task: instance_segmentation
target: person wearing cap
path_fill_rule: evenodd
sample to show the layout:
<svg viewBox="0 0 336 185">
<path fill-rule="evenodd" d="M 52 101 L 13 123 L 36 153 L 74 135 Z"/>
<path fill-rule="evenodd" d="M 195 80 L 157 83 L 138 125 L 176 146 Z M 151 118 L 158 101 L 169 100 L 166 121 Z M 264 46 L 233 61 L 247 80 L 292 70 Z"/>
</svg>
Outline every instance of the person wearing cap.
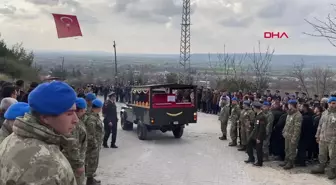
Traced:
<svg viewBox="0 0 336 185">
<path fill-rule="evenodd" d="M 103 106 L 103 102 L 98 99 L 96 99 L 92 101 L 92 107 L 90 111 L 91 111 L 84 123 L 85 124 L 88 138 L 87 143 L 87 148 L 85 164 L 85 169 L 87 180 L 86 184 L 89 185 L 93 185 L 98 184 L 101 182 L 94 178 L 95 173 L 98 167 L 99 159 L 99 154 L 101 146 L 104 133 L 103 126 L 103 124 L 101 120 L 99 115 L 101 111 Z"/>
<path fill-rule="evenodd" d="M 96 99 L 97 98 L 95 94 L 91 92 L 90 92 L 85 95 L 85 99 L 87 103 L 87 113 L 90 113 L 90 110 L 92 106 L 92 101 Z"/>
<path fill-rule="evenodd" d="M 18 102 L 17 100 L 13 98 L 7 97 L 8 98 L 4 98 L 1 100 L 0 107 L 0 127 L 2 127 L 2 125 L 5 120 L 5 119 L 4 115 L 7 109 L 13 104 Z"/>
<path fill-rule="evenodd" d="M 289 104 L 288 116 L 287 117 L 285 126 L 283 130 L 283 136 L 285 139 L 285 159 L 284 163 L 280 164 L 285 170 L 292 169 L 294 166 L 294 162 L 297 154 L 296 151 L 300 137 L 301 134 L 302 116 L 298 108 L 297 104 L 298 104 L 297 100 L 289 100 L 288 104 Z"/>
<path fill-rule="evenodd" d="M 219 119 L 221 123 L 221 128 L 222 136 L 218 138 L 221 140 L 227 140 L 227 126 L 230 114 L 230 107 L 225 96 L 224 95 L 220 101 L 220 109 L 221 107 L 218 120 Z"/>
<path fill-rule="evenodd" d="M 239 150 L 237 151 L 244 151 L 246 150 L 247 142 L 250 132 L 251 134 L 252 125 L 254 122 L 255 116 L 255 112 L 252 110 L 250 101 L 244 101 L 243 104 L 243 109 L 242 111 L 241 109 L 239 125 L 240 123 L 241 147 L 237 149 Z"/>
<path fill-rule="evenodd" d="M 262 166 L 263 164 L 263 142 L 266 136 L 266 131 L 267 119 L 265 114 L 263 113 L 262 108 L 262 104 L 256 101 L 253 105 L 255 113 L 256 113 L 254 125 L 254 127 L 250 134 L 248 140 L 247 149 L 248 159 L 244 162 L 247 163 L 252 163 L 256 166 Z M 257 160 L 255 163 L 254 151 L 253 153 L 253 148 L 257 149 L 256 150 L 257 156 Z"/>
<path fill-rule="evenodd" d="M 5 121 L 4 121 L 0 131 L 0 143 L 8 136 L 13 132 L 13 129 L 12 129 L 14 121 L 15 121 L 16 117 L 20 117 L 24 116 L 25 113 L 29 112 L 30 109 L 28 104 L 27 103 L 19 102 L 11 105 L 6 111 L 4 115 L 5 119 Z"/>
<path fill-rule="evenodd" d="M 0 184 L 53 184 L 76 185 L 76 180 L 71 167 L 68 161 L 59 148 L 61 148 L 73 143 L 74 140 L 67 137 L 78 122 L 78 118 L 75 113 L 76 107 L 75 103 L 76 99 L 76 93 L 68 84 L 58 81 L 54 81 L 41 84 L 30 93 L 28 99 L 28 103 L 30 107 L 30 113 L 26 113 L 23 117 L 17 117 L 13 125 L 13 133 L 6 138 L 0 145 L 0 169 L 9 169 L 3 170 L 0 174 Z M 40 173 L 36 173 L 37 168 Z"/>
<path fill-rule="evenodd" d="M 74 129 L 71 134 L 72 139 L 73 138 L 77 140 L 76 141 L 73 145 L 67 145 L 69 146 L 63 148 L 63 154 L 65 155 L 69 162 L 74 172 L 76 179 L 77 185 L 83 185 L 85 180 L 85 159 L 87 147 L 87 135 L 86 128 L 83 122 L 83 119 L 85 119 L 85 115 L 87 106 L 86 101 L 84 98 L 77 98 L 76 101 L 76 112 L 78 119 L 79 117 L 79 122 Z"/>
<path fill-rule="evenodd" d="M 267 120 L 266 131 L 266 135 L 265 139 L 263 143 L 263 149 L 264 155 L 263 153 L 264 161 L 268 161 L 269 159 L 270 141 L 271 135 L 273 130 L 273 126 L 274 116 L 272 112 L 270 111 L 271 105 L 271 103 L 267 101 L 265 103 L 264 101 L 262 108 L 263 112 L 266 116 Z"/>
<path fill-rule="evenodd" d="M 336 121 L 336 97 L 330 97 L 328 101 L 329 106 L 327 110 L 323 113 L 322 114 L 318 127 L 316 135 L 316 140 L 318 144 L 319 142 L 319 160 L 320 164 L 314 168 L 311 172 L 314 174 L 320 174 L 324 173 L 327 166 L 328 161 L 328 157 L 330 158 L 329 163 L 329 170 L 327 174 L 329 179 L 335 179 L 336 177 Z"/>
<path fill-rule="evenodd" d="M 230 118 L 231 124 L 230 131 L 231 143 L 230 141 L 229 146 L 237 146 L 238 129 L 238 125 L 240 114 L 241 111 L 238 103 L 238 99 L 235 97 L 233 97 L 232 100 L 232 109 L 231 114 L 229 120 Z"/>
<path fill-rule="evenodd" d="M 117 125 L 118 121 L 117 114 L 117 108 L 115 103 L 116 101 L 116 94 L 113 92 L 112 92 L 108 95 L 108 99 L 104 104 L 103 112 L 104 120 L 103 119 L 104 126 L 104 130 L 105 132 L 103 142 L 103 146 L 106 148 L 108 148 L 108 144 L 107 143 L 110 136 L 111 134 L 111 143 L 110 147 L 113 148 L 118 148 L 117 144 L 116 146 L 117 130 Z"/>
</svg>

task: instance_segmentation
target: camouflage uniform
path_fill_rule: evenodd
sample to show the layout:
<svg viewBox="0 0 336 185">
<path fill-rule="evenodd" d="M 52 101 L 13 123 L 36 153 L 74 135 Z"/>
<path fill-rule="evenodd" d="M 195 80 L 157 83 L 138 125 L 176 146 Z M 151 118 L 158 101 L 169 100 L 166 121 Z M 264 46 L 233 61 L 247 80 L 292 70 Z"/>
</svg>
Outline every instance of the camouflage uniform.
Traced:
<svg viewBox="0 0 336 185">
<path fill-rule="evenodd" d="M 86 129 L 87 133 L 87 147 L 85 164 L 86 176 L 89 177 L 93 177 L 98 167 L 99 159 L 99 154 L 103 138 L 104 133 L 102 121 L 101 120 L 99 114 L 94 113 L 90 112 L 84 122 L 85 124 Z"/>
<path fill-rule="evenodd" d="M 1 144 L 3 140 L 13 132 L 12 126 L 13 127 L 14 120 L 5 120 L 3 123 L 3 124 L 0 130 L 0 144 Z"/>
<path fill-rule="evenodd" d="M 223 136 L 219 138 L 221 139 L 226 139 L 227 137 L 227 125 L 230 113 L 229 110 L 230 112 L 230 107 L 223 102 L 221 102 L 221 110 L 219 114 L 219 119 L 221 123 L 221 130 L 223 135 L 221 135 Z"/>
<path fill-rule="evenodd" d="M 296 155 L 296 151 L 298 144 L 301 132 L 302 118 L 302 114 L 298 111 L 293 111 L 289 110 L 288 113 L 286 120 L 285 126 L 283 130 L 283 136 L 285 139 L 285 151 L 286 155 L 285 157 L 285 161 L 281 166 L 285 166 L 285 169 L 289 169 L 293 167 L 294 162 Z"/>
<path fill-rule="evenodd" d="M 241 143 L 244 149 L 246 147 L 248 138 L 252 130 L 251 131 L 255 118 L 256 114 L 250 107 L 245 109 L 244 108 L 241 112 L 240 117 L 240 122 L 239 120 L 240 125 L 241 141 Z"/>
<path fill-rule="evenodd" d="M 75 140 L 68 139 L 63 136 L 58 135 L 51 129 L 38 123 L 38 120 L 29 114 L 25 114 L 24 118 L 17 118 L 14 123 L 13 130 L 14 133 L 8 136 L 0 145 L 0 185 L 9 184 L 23 184 L 56 185 L 77 185 L 76 180 L 69 162 L 60 150 L 60 146 L 66 146 Z"/>
<path fill-rule="evenodd" d="M 336 111 L 330 108 L 324 112 L 323 113 L 321 117 L 316 135 L 316 138 L 320 139 L 319 140 L 319 159 L 320 165 L 315 169 L 311 171 L 314 173 L 324 173 L 324 170 L 327 165 L 328 157 L 329 155 L 330 159 L 330 172 L 328 175 L 330 179 L 332 179 L 336 177 L 335 171 L 336 167 Z"/>
<path fill-rule="evenodd" d="M 236 146 L 237 144 L 237 137 L 238 133 L 237 135 L 238 123 L 239 119 L 241 110 L 240 109 L 239 105 L 237 104 L 235 105 L 233 105 L 231 114 L 230 118 L 231 124 L 230 131 L 230 135 L 232 142 L 229 144 L 232 146 Z"/>
<path fill-rule="evenodd" d="M 274 118 L 273 113 L 270 111 L 264 111 L 265 114 L 267 119 L 266 134 L 265 141 L 264 139 L 263 146 L 264 160 L 268 160 L 269 154 L 269 148 L 271 135 L 273 130 L 273 126 Z"/>
<path fill-rule="evenodd" d="M 72 133 L 71 137 L 76 139 L 76 141 L 75 145 L 64 148 L 63 147 L 63 152 L 66 157 L 71 165 L 73 170 L 76 177 L 77 184 L 80 185 L 84 185 L 85 175 L 84 173 L 80 175 L 77 174 L 77 169 L 85 167 L 85 160 L 87 144 L 87 135 L 85 126 L 82 120 L 82 119 L 86 119 L 84 115 L 72 132 Z"/>
</svg>

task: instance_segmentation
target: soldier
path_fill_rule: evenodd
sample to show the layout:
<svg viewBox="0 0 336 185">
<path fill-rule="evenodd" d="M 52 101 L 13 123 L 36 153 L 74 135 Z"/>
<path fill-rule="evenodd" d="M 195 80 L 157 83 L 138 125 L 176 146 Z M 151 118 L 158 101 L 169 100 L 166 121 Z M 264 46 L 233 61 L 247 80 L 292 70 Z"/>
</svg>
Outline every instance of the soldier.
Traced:
<svg viewBox="0 0 336 185">
<path fill-rule="evenodd" d="M 238 147 L 238 151 L 245 151 L 246 149 L 247 144 L 247 140 L 251 132 L 252 125 L 254 122 L 255 116 L 255 112 L 251 109 L 251 105 L 250 101 L 244 101 L 243 104 L 243 110 L 242 110 L 240 115 L 240 119 L 239 124 L 240 122 L 240 126 L 241 132 L 240 130 L 241 136 L 241 141 L 242 145 L 239 149 Z"/>
<path fill-rule="evenodd" d="M 330 97 L 328 101 L 329 105 L 328 109 L 324 112 L 323 112 L 319 123 L 318 128 L 316 135 L 316 140 L 319 144 L 319 160 L 320 164 L 314 169 L 311 171 L 313 174 L 324 173 L 327 165 L 328 159 L 329 156 L 330 160 L 330 164 L 329 162 L 330 169 L 328 174 L 328 178 L 331 179 L 335 179 L 336 177 L 336 139 L 335 141 L 336 135 L 336 97 Z"/>
<path fill-rule="evenodd" d="M 227 102 L 227 98 L 224 96 L 223 96 L 220 101 L 220 104 L 221 110 L 219 114 L 219 119 L 221 123 L 221 126 L 222 136 L 218 138 L 221 140 L 227 140 L 227 125 L 230 113 L 230 108 L 228 103 Z"/>
<path fill-rule="evenodd" d="M 79 122 L 74 129 L 71 136 L 73 138 L 77 140 L 74 144 L 74 145 L 63 148 L 63 152 L 64 154 L 67 158 L 70 164 L 71 165 L 75 175 L 77 184 L 79 185 L 83 185 L 84 184 L 85 176 L 84 171 L 85 173 L 85 160 L 87 144 L 87 135 L 85 126 L 82 120 L 83 120 L 84 117 L 86 112 L 87 105 L 85 99 L 81 98 L 77 98 L 76 101 L 76 113 L 79 119 Z"/>
<path fill-rule="evenodd" d="M 10 106 L 11 105 L 18 102 L 17 100 L 13 98 L 7 97 L 8 98 L 4 98 L 1 100 L 0 107 L 0 128 L 5 120 L 4 115 L 6 111 Z"/>
<path fill-rule="evenodd" d="M 91 110 L 90 112 L 92 105 L 92 101 L 96 99 L 97 98 L 95 94 L 90 92 L 91 93 L 87 93 L 85 97 L 85 99 L 87 103 L 87 114 L 91 113 Z"/>
<path fill-rule="evenodd" d="M 107 142 L 110 135 L 111 133 L 111 148 L 119 148 L 116 146 L 117 128 L 118 119 L 117 116 L 117 108 L 115 103 L 116 99 L 116 94 L 113 92 L 112 92 L 108 95 L 108 99 L 107 102 L 104 103 L 103 116 L 104 114 L 104 127 L 105 133 L 103 142 L 103 146 L 106 148 L 108 148 Z"/>
<path fill-rule="evenodd" d="M 57 184 L 70 185 L 77 185 L 76 180 L 70 165 L 68 161 L 59 148 L 70 144 L 74 140 L 64 137 L 64 135 L 69 135 L 79 120 L 75 112 L 76 104 L 75 106 L 76 95 L 75 91 L 66 83 L 58 81 L 51 81 L 40 85 L 29 94 L 28 101 L 32 112 L 16 119 L 13 126 L 13 133 L 6 138 L 0 145 L 0 169 L 2 169 L 0 176 L 0 184 L 34 184 L 53 185 Z"/>
<path fill-rule="evenodd" d="M 261 109 L 262 105 L 261 103 L 257 102 L 256 101 L 253 105 L 256 115 L 255 120 L 254 127 L 250 135 L 249 134 L 248 142 L 247 146 L 248 160 L 245 161 L 245 163 L 254 163 L 255 166 L 262 166 L 263 164 L 263 149 L 262 151 L 263 144 L 266 134 L 266 130 L 267 120 L 266 116 Z M 256 148 L 257 156 L 257 161 L 255 164 L 255 158 L 253 152 L 253 148 L 255 147 Z"/>
<path fill-rule="evenodd" d="M 294 162 L 296 155 L 296 151 L 300 137 L 301 132 L 302 116 L 298 109 L 297 104 L 298 102 L 295 100 L 289 100 L 288 102 L 289 106 L 288 115 L 286 119 L 286 122 L 285 126 L 283 130 L 283 136 L 285 139 L 285 159 L 284 163 L 280 164 L 280 166 L 284 167 L 285 170 L 292 169 L 294 164 Z"/>
<path fill-rule="evenodd" d="M 17 102 L 19 103 L 12 104 L 7 110 L 4 115 L 5 121 L 4 121 L 0 131 L 0 143 L 8 136 L 13 132 L 13 128 L 12 130 L 13 124 L 14 122 L 17 117 L 21 117 L 24 116 L 25 113 L 29 112 L 30 108 L 28 104 L 29 103 Z"/>
<path fill-rule="evenodd" d="M 237 146 L 237 134 L 238 136 L 237 130 L 240 114 L 240 108 L 238 103 L 238 99 L 235 97 L 233 97 L 232 100 L 232 109 L 230 119 L 231 123 L 230 132 L 231 140 L 232 140 L 229 144 L 229 146 Z"/>
<path fill-rule="evenodd" d="M 266 131 L 266 135 L 265 139 L 263 143 L 264 161 L 268 161 L 269 159 L 269 154 L 270 146 L 269 148 L 270 142 L 270 140 L 273 129 L 273 124 L 274 118 L 273 114 L 270 110 L 271 104 L 268 102 L 264 102 L 263 107 L 262 106 L 263 111 L 266 116 L 267 120 Z"/>
<path fill-rule="evenodd" d="M 99 161 L 99 154 L 101 146 L 103 135 L 104 133 L 102 121 L 101 121 L 99 113 L 100 113 L 103 106 L 103 103 L 98 99 L 96 99 L 92 101 L 92 106 L 91 111 L 88 115 L 88 117 L 85 122 L 85 127 L 86 125 L 88 139 L 87 142 L 87 148 L 85 164 L 85 168 L 87 179 L 87 185 L 95 185 L 101 183 L 93 177 L 98 167 Z"/>
</svg>

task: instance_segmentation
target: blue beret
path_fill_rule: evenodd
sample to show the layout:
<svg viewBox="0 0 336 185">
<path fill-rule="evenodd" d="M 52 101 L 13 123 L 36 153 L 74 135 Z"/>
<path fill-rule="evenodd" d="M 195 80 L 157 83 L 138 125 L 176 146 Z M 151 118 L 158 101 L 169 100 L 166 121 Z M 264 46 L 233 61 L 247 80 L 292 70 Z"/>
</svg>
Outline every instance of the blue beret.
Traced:
<svg viewBox="0 0 336 185">
<path fill-rule="evenodd" d="M 331 97 L 328 99 L 328 103 L 330 103 L 334 101 L 336 101 L 336 97 Z"/>
<path fill-rule="evenodd" d="M 76 101 L 76 107 L 79 109 L 86 109 L 87 108 L 87 104 L 84 98 L 77 98 Z"/>
<path fill-rule="evenodd" d="M 11 120 L 15 120 L 17 118 L 15 117 L 24 116 L 24 114 L 30 111 L 30 108 L 28 103 L 22 102 L 17 102 L 19 103 L 12 104 L 6 111 L 4 115 L 5 119 Z"/>
<path fill-rule="evenodd" d="M 92 101 L 92 105 L 96 107 L 101 108 L 103 107 L 103 102 L 101 100 L 97 99 L 96 99 Z"/>
<path fill-rule="evenodd" d="M 270 106 L 272 104 L 270 102 L 266 101 L 264 101 L 263 104 L 264 105 Z"/>
<path fill-rule="evenodd" d="M 250 101 L 244 101 L 243 104 L 250 106 Z"/>
<path fill-rule="evenodd" d="M 38 86 L 29 94 L 28 99 L 28 103 L 32 110 L 37 112 L 43 115 L 59 115 L 69 110 L 75 103 L 77 97 L 75 92 L 72 87 L 65 83 L 60 81 L 53 81 L 51 82 L 42 83 Z"/>
<path fill-rule="evenodd" d="M 89 101 L 92 101 L 96 99 L 96 95 L 93 93 L 87 93 L 85 99 Z"/>
<path fill-rule="evenodd" d="M 289 99 L 288 104 L 297 104 L 297 100 L 290 100 Z"/>
<path fill-rule="evenodd" d="M 235 96 L 234 98 L 233 96 L 232 101 L 237 101 L 238 100 Z"/>
</svg>

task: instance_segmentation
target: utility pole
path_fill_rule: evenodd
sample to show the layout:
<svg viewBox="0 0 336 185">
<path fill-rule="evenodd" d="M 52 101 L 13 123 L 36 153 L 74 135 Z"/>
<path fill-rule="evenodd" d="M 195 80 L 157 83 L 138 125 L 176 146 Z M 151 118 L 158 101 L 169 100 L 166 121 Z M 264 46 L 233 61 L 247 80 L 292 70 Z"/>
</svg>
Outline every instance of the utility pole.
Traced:
<svg viewBox="0 0 336 185">
<path fill-rule="evenodd" d="M 191 70 L 190 72 L 190 49 L 191 45 L 190 40 L 190 29 L 191 21 L 190 16 L 191 8 L 191 4 L 190 0 L 183 0 L 182 17 L 181 30 L 180 51 L 180 57 L 179 64 L 183 71 L 179 73 L 179 83 L 182 83 L 189 84 Z"/>
<path fill-rule="evenodd" d="M 63 55 L 62 60 L 61 66 L 62 74 L 62 80 L 65 80 L 65 75 L 64 64 L 65 60 Z"/>
<path fill-rule="evenodd" d="M 116 48 L 116 44 L 114 40 L 113 43 L 114 50 L 115 64 L 115 80 L 116 86 L 118 83 L 118 77 L 117 62 Z"/>
</svg>

